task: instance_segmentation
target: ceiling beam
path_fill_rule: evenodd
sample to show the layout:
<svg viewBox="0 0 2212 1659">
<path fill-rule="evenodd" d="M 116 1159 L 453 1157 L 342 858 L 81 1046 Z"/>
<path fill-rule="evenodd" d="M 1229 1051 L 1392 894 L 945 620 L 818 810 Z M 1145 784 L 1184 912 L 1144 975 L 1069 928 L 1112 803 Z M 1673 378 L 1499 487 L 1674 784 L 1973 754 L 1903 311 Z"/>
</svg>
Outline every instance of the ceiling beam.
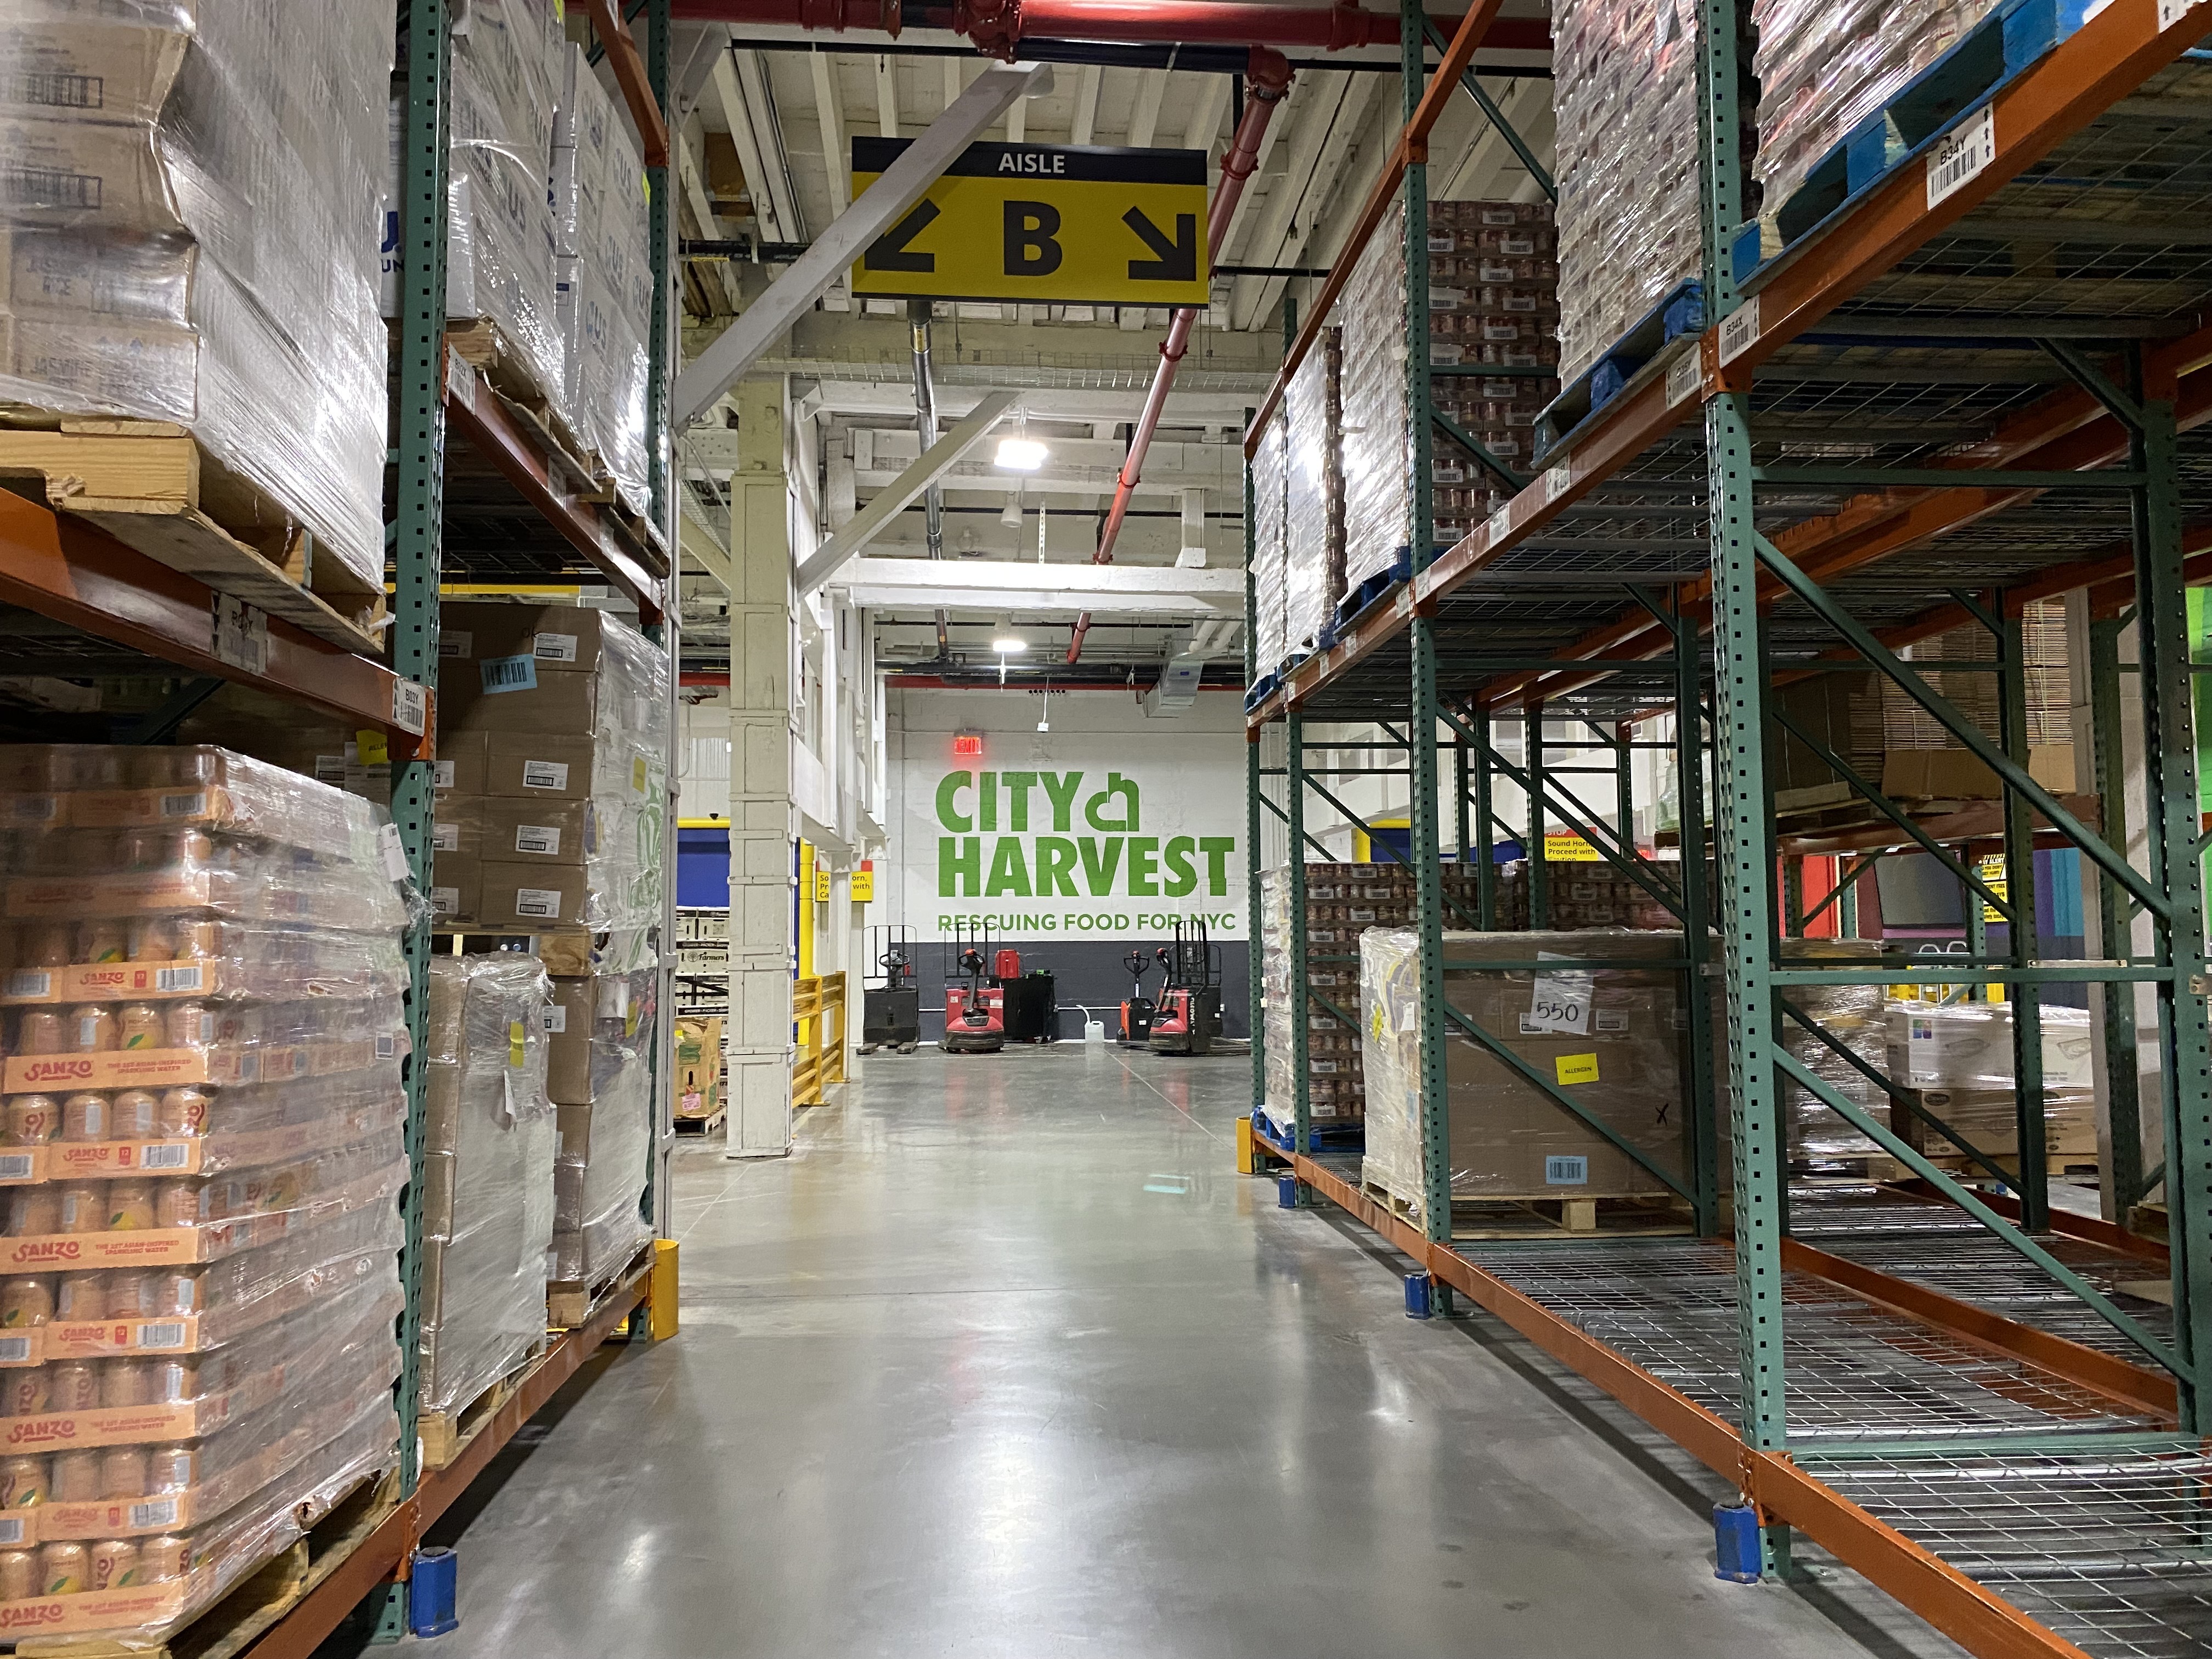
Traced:
<svg viewBox="0 0 2212 1659">
<path fill-rule="evenodd" d="M 1103 84 L 1103 67 L 1095 64 L 1085 65 L 1079 73 L 1070 132 L 1070 144 L 1082 146 L 1092 144 L 1098 105 Z"/>
<path fill-rule="evenodd" d="M 836 79 L 836 60 L 831 53 L 811 54 L 809 61 L 828 188 L 834 214 L 842 214 L 850 204 L 850 187 L 847 158 L 848 150 L 841 101 Z"/>
<path fill-rule="evenodd" d="M 1018 398 L 1014 392 L 998 392 L 989 395 L 919 457 L 914 464 L 805 560 L 795 575 L 795 592 L 802 597 L 822 585 L 986 436 Z"/>
<path fill-rule="evenodd" d="M 1137 72 L 1140 79 L 1126 143 L 1133 148 L 1148 148 L 1153 144 L 1161 106 L 1171 72 L 1162 70 L 1141 70 Z"/>
<path fill-rule="evenodd" d="M 1214 618 L 1243 617 L 1245 581 L 1242 569 L 1201 569 L 990 560 L 861 557 L 850 560 L 829 584 L 846 591 L 852 603 L 875 608 L 968 607 L 1036 612 L 1094 613 Z"/>
<path fill-rule="evenodd" d="M 895 60 L 889 54 L 878 54 L 874 59 L 873 74 L 877 106 L 878 135 L 887 139 L 899 137 L 899 114 Z"/>
<path fill-rule="evenodd" d="M 1376 77 L 1346 74 L 1322 78 L 1310 71 L 1300 80 L 1322 85 L 1293 128 L 1292 146 L 1283 178 L 1271 191 L 1246 257 L 1248 263 L 1287 266 L 1303 264 L 1325 203 L 1329 200 L 1368 116 Z M 1261 329 L 1281 293 L 1286 278 L 1238 278 L 1231 289 L 1231 326 L 1245 330 Z"/>
</svg>

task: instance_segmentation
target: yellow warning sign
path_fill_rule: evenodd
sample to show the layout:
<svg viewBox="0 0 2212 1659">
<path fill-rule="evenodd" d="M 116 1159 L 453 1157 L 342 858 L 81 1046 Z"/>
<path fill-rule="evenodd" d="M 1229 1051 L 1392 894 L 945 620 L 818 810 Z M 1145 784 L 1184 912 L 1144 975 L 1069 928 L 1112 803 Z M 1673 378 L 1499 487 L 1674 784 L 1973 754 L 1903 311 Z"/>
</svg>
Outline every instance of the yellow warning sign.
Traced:
<svg viewBox="0 0 2212 1659">
<path fill-rule="evenodd" d="M 910 210 L 872 243 L 852 269 L 853 292 L 861 296 L 1200 307 L 1207 302 L 1210 267 L 1205 233 L 1207 207 L 1206 156 L 1204 151 L 985 143 L 971 145 Z M 853 139 L 852 189 L 856 198 L 911 141 L 858 137 Z"/>
<path fill-rule="evenodd" d="M 1594 1053 L 1587 1054 L 1556 1056 L 1555 1066 L 1558 1084 L 1563 1085 L 1599 1082 L 1598 1056 Z"/>
<path fill-rule="evenodd" d="M 864 860 L 852 874 L 851 899 L 856 902 L 870 902 L 875 899 L 874 882 L 875 875 L 872 860 Z"/>
<path fill-rule="evenodd" d="M 1601 858 L 1595 848 L 1583 836 L 1575 832 L 1547 831 L 1545 837 L 1545 855 L 1547 862 L 1596 862 Z"/>
</svg>

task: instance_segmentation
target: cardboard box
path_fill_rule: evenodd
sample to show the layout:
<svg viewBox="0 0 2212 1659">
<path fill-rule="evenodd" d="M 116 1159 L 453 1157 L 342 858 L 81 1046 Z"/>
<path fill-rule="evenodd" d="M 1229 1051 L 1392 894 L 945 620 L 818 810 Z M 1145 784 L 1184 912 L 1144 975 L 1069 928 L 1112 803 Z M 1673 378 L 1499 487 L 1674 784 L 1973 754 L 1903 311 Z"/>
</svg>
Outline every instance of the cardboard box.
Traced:
<svg viewBox="0 0 2212 1659">
<path fill-rule="evenodd" d="M 7 48 L 11 73 L 0 80 L 0 109 L 7 115 L 140 123 L 150 121 L 161 112 L 184 62 L 191 38 L 186 31 L 127 21 L 111 11 L 92 24 L 82 16 L 40 21 L 34 16 L 10 22 Z"/>
<path fill-rule="evenodd" d="M 484 840 L 487 801 L 483 796 L 464 794 L 456 791 L 436 800 L 433 824 L 433 848 L 440 862 L 448 858 L 480 861 L 485 853 Z"/>
<path fill-rule="evenodd" d="M 537 675 L 590 675 L 600 666 L 603 614 L 597 610 L 572 606 L 483 603 L 447 605 L 441 612 L 441 669 L 465 663 L 479 669 L 481 664 L 526 657 Z"/>
<path fill-rule="evenodd" d="M 537 862 L 488 860 L 482 866 L 477 921 L 487 927 L 556 927 L 580 924 L 586 890 L 582 871 Z"/>
<path fill-rule="evenodd" d="M 478 677 L 473 683 L 465 669 L 449 686 L 441 685 L 440 704 L 441 730 L 552 735 L 591 733 L 598 727 L 601 689 L 596 676 L 566 673 L 538 675 L 534 660 L 526 656 L 494 659 L 478 665 Z"/>
<path fill-rule="evenodd" d="M 580 800 L 590 797 L 600 745 L 590 736 L 529 735 L 505 732 L 480 734 L 484 745 L 483 795 L 544 800 Z"/>
<path fill-rule="evenodd" d="M 457 854 L 441 854 L 437 859 L 429 896 L 435 926 L 483 921 L 483 866 L 480 859 Z"/>
<path fill-rule="evenodd" d="M 2012 1090 L 1924 1089 L 1910 1091 L 1915 1101 L 1990 1158 L 2016 1158 L 2019 1148 L 2015 1094 Z M 2051 1088 L 2045 1092 L 2044 1146 L 2048 1155 L 2094 1158 L 2098 1155 L 2093 1091 Z M 1938 1159 L 1965 1156 L 1954 1144 L 1899 1103 L 1892 1103 L 1889 1119 L 1894 1132 L 1909 1146 Z"/>
<path fill-rule="evenodd" d="M 487 777 L 487 741 L 483 733 L 452 730 L 441 718 L 438 738 L 438 758 L 434 763 L 434 776 L 439 810 L 443 811 L 448 798 L 479 797 L 489 793 Z"/>
<path fill-rule="evenodd" d="M 591 1040 L 595 1013 L 596 981 L 589 977 L 557 977 L 551 980 L 553 996 L 545 1014 L 548 1036 L 547 1094 L 557 1104 L 587 1103 L 591 1097 Z"/>
<path fill-rule="evenodd" d="M 581 868 L 588 854 L 597 850 L 594 808 L 592 800 L 531 800 L 496 796 L 484 799 L 481 805 L 480 833 L 483 856 L 490 860 L 538 862 L 550 866 Z"/>
<path fill-rule="evenodd" d="M 2002 793 L 1995 773 L 1977 757 L 1961 748 L 1888 749 L 1883 759 L 1881 786 L 1883 793 L 1896 799 L 1995 799 Z M 2073 747 L 2069 744 L 2030 749 L 2028 771 L 2034 781 L 2063 796 L 2077 790 Z"/>
</svg>

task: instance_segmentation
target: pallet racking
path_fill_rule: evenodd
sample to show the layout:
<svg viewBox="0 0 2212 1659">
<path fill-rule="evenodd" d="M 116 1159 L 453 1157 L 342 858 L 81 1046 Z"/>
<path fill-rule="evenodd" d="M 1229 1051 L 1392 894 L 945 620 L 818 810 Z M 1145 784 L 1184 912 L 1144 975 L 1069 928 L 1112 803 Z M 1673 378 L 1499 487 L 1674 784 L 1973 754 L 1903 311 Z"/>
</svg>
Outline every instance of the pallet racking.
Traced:
<svg viewBox="0 0 2212 1659">
<path fill-rule="evenodd" d="M 1419 906 L 1421 1105 L 1428 1200 L 1421 1228 L 1363 1192 L 1355 1159 L 1316 1147 L 1302 1084 L 1285 1136 L 1258 1140 L 1292 1202 L 1328 1199 L 1404 1250 L 1446 1301 L 1461 1291 L 1593 1381 L 1741 1489 L 1753 1577 L 1790 1574 L 1793 1532 L 1811 1539 L 1980 1655 L 2199 1652 L 2212 1581 L 2195 1539 L 2207 1413 L 2197 1370 L 2212 1353 L 2212 1090 L 2187 585 L 2209 562 L 2199 424 L 2212 408 L 2204 232 L 2208 14 L 2171 0 L 2003 3 L 1863 126 L 1828 198 L 1762 222 L 1748 212 L 1738 100 L 1749 5 L 1702 0 L 1698 50 L 1703 322 L 1641 345 L 1611 398 L 1558 405 L 1542 471 L 1470 536 L 1435 548 L 1425 498 L 1433 410 L 1419 244 L 1407 258 L 1413 571 L 1299 664 L 1250 664 L 1249 828 L 1255 848 L 1267 811 L 1286 823 L 1297 884 L 1311 772 L 1308 724 L 1376 724 L 1404 759 Z M 1446 1040 L 1487 1041 L 1446 1006 L 1447 927 L 1491 926 L 1495 896 L 1486 878 L 1473 917 L 1446 915 L 1440 802 L 1454 800 L 1454 842 L 1488 866 L 1493 719 L 1520 717 L 1534 738 L 1517 780 L 1682 919 L 1690 1018 L 1725 1021 L 1727 1071 L 1690 1089 L 1680 1194 L 1697 1237 L 1490 1245 L 1451 1237 Z M 1810 1071 L 1790 1046 L 1791 989 L 1912 981 L 2004 985 L 2014 1007 L 2021 1200 L 1972 1190 Z M 1942 969 L 1785 961 L 1783 937 L 1804 927 L 1795 861 L 1807 853 L 1929 851 L 2002 917 L 2033 917 L 2035 846 L 2075 846 L 2095 873 L 2103 957 L 2045 961 L 2029 925 Z M 1987 807 L 1931 820 L 1814 744 L 1865 812 L 1844 832 L 1781 834 L 1765 771 L 1788 680 L 1844 667 L 1873 671 L 1996 777 Z M 2046 986 L 2102 986 L 2119 1208 L 2164 1182 L 2172 1249 L 2051 1208 L 2039 1164 L 2044 1108 L 2037 1013 Z M 1547 718 L 1610 730 L 1672 714 L 1680 861 L 1654 862 L 1543 764 Z M 2028 772 L 2021 614 L 2028 603 L 2082 591 L 2089 611 L 2096 787 L 2062 793 Z M 1426 133 L 1495 9 L 1474 8 L 1430 70 L 1419 4 L 1401 7 L 1403 126 L 1353 234 L 1247 435 L 1247 455 L 1395 194 L 1421 234 Z M 1909 1183 L 1839 1194 L 1790 1188 L 1778 1117 L 1786 1085 L 1808 1091 L 1911 1173 Z M 1985 629 L 2000 718 L 1990 734 L 1895 653 L 1967 624 Z M 2135 1134 L 2136 986 L 2155 1001 L 2165 1165 L 2149 1170 Z M 2121 764 L 2122 634 L 2132 622 L 2142 734 L 2140 782 Z M 1956 848 L 2001 844 L 2013 880 L 1996 892 Z M 1258 739 L 1279 720 L 1288 739 L 1280 805 Z M 2154 1273 L 2169 1279 L 2172 1314 L 2124 1288 Z M 1304 1006 L 1292 1009 L 1293 1073 L 1304 1078 Z"/>
<path fill-rule="evenodd" d="M 416 884 L 428 890 L 432 860 L 440 592 L 447 583 L 520 585 L 601 580 L 636 608 L 649 635 L 665 647 L 675 684 L 674 502 L 667 424 L 674 337 L 668 142 L 670 0 L 627 7 L 596 0 L 586 8 L 647 157 L 654 301 L 648 346 L 649 512 L 629 510 L 528 404 L 506 397 L 449 340 L 446 319 L 449 99 L 455 0 L 401 0 L 398 22 L 409 68 L 400 185 L 402 308 L 394 327 L 393 422 L 387 459 L 387 532 L 393 612 L 384 662 L 236 603 L 263 597 L 253 590 L 230 594 L 149 557 L 87 521 L 0 491 L 0 603 L 18 609 L 0 634 L 0 671 L 28 675 L 191 678 L 129 739 L 157 744 L 222 683 L 234 683 L 386 737 L 392 765 L 392 813 Z M 649 1243 L 499 1406 L 447 1466 L 427 1475 L 417 1467 L 423 1109 L 422 1070 L 410 1066 L 407 1143 L 415 1178 L 407 1194 L 397 1489 L 368 1518 L 347 1511 L 342 1537 L 309 1536 L 313 1565 L 273 1619 L 264 1606 L 225 1638 L 223 1649 L 265 1659 L 307 1655 L 382 1584 L 381 1628 L 403 1631 L 407 1563 L 425 1530 L 595 1349 L 626 1326 L 638 1331 L 659 1285 Z M 641 1173 L 647 1219 L 665 1233 L 671 1123 L 658 1103 L 652 1167 Z M 413 979 L 407 1018 L 422 1052 L 431 931 L 425 921 L 407 940 Z M 672 1014 L 664 974 L 655 1078 L 667 1076 Z M 674 939 L 673 867 L 661 936 Z M 642 44 L 624 18 L 643 13 Z"/>
</svg>

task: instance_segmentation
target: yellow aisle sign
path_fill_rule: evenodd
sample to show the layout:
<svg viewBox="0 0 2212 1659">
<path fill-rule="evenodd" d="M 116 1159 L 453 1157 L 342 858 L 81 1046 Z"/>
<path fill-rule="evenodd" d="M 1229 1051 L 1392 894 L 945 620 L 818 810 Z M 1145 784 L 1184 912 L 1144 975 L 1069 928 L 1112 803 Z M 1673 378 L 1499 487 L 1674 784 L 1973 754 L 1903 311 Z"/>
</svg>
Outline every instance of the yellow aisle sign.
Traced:
<svg viewBox="0 0 2212 1659">
<path fill-rule="evenodd" d="M 1207 302 L 1210 270 L 1205 231 L 1207 210 L 1206 156 L 1203 151 L 980 143 L 971 145 L 902 219 L 872 244 L 851 271 L 857 295 L 1155 306 L 1202 306 Z M 851 188 L 856 198 L 911 141 L 854 137 Z"/>
<path fill-rule="evenodd" d="M 1582 835 L 1575 832 L 1547 831 L 1545 837 L 1546 844 L 1545 856 L 1547 862 L 1597 862 L 1601 855 Z"/>
</svg>

